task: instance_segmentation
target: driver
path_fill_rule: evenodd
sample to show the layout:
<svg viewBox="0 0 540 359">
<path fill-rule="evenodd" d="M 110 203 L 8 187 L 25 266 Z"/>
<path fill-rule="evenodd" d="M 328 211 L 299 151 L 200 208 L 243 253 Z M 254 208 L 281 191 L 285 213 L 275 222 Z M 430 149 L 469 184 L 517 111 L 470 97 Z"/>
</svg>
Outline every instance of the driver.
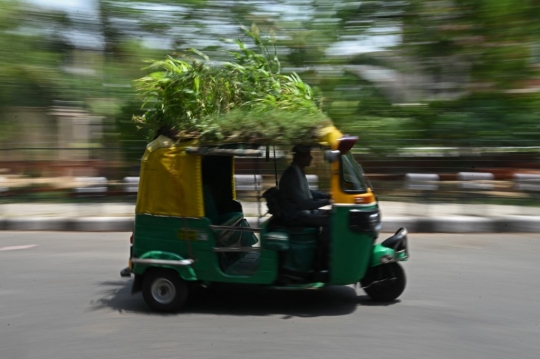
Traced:
<svg viewBox="0 0 540 359">
<path fill-rule="evenodd" d="M 292 150 L 293 156 L 293 160 L 289 167 L 284 171 L 279 182 L 280 197 L 280 206 L 282 213 L 282 219 L 285 224 L 291 224 L 317 227 L 329 224 L 329 214 L 327 210 L 316 210 L 331 203 L 329 194 L 318 191 L 310 190 L 304 169 L 310 165 L 313 158 L 311 154 L 311 146 L 295 145 Z"/>
<path fill-rule="evenodd" d="M 281 221 L 286 225 L 317 227 L 321 230 L 319 249 L 319 266 L 326 267 L 327 264 L 325 259 L 323 259 L 326 255 L 329 239 L 328 230 L 330 219 L 330 211 L 318 209 L 321 207 L 331 204 L 330 195 L 323 192 L 310 190 L 304 169 L 310 165 L 313 158 L 311 154 L 311 146 L 295 145 L 292 150 L 293 154 L 293 160 L 289 167 L 284 171 L 279 182 L 280 198 Z"/>
</svg>

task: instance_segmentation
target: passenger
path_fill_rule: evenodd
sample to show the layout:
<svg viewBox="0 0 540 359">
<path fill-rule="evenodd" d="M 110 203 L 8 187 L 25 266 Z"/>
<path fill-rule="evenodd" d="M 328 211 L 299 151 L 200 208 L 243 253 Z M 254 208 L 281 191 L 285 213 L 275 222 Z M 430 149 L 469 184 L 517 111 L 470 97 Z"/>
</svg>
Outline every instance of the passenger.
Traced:
<svg viewBox="0 0 540 359">
<path fill-rule="evenodd" d="M 320 269 L 326 269 L 327 265 L 326 260 L 328 250 L 330 214 L 330 210 L 322 210 L 319 208 L 331 204 L 330 195 L 326 193 L 309 189 L 309 185 L 305 174 L 304 169 L 310 165 L 313 158 L 311 154 L 311 146 L 295 145 L 292 150 L 293 154 L 293 160 L 289 167 L 285 170 L 281 177 L 279 184 L 280 196 L 281 222 L 285 225 L 315 227 L 319 228 L 320 236 L 319 251 L 317 264 Z"/>
</svg>

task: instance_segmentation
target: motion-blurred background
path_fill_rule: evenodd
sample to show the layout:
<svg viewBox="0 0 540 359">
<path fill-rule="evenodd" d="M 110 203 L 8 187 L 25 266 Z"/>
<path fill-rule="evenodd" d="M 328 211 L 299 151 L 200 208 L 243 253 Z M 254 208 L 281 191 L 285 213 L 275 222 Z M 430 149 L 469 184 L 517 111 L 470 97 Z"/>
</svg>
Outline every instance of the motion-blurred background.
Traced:
<svg viewBox="0 0 540 359">
<path fill-rule="evenodd" d="M 216 61 L 225 59 L 223 38 L 241 37 L 240 27 L 256 23 L 263 33 L 275 29 L 279 54 L 285 73 L 294 71 L 324 94 L 323 108 L 343 132 L 361 136 L 354 152 L 367 172 L 381 199 L 407 201 L 413 200 L 468 201 L 539 206 L 540 159 L 540 2 L 520 0 L 388 0 L 384 1 L 304 0 L 227 1 L 223 0 L 0 0 L 0 193 L 4 202 L 73 201 L 85 195 L 90 199 L 132 201 L 147 134 L 137 129 L 130 117 L 140 113 L 140 105 L 131 82 L 143 76 L 144 60 L 156 59 L 191 46 L 203 51 Z M 253 174 L 258 169 L 264 181 L 272 184 L 272 166 L 251 159 L 238 162 L 238 174 Z M 289 159 L 283 157 L 279 166 L 284 166 Z"/>
</svg>

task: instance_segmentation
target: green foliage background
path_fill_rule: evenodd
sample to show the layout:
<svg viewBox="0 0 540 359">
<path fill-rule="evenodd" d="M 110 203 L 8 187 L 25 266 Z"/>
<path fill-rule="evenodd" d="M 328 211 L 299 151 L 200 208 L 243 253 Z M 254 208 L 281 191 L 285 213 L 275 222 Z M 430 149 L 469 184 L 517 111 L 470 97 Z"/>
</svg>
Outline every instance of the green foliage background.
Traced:
<svg viewBox="0 0 540 359">
<path fill-rule="evenodd" d="M 359 146 L 369 151 L 398 151 L 401 147 L 442 146 L 536 146 L 540 138 L 540 119 L 538 83 L 540 64 L 540 24 L 537 20 L 540 2 L 515 0 L 485 1 L 457 0 L 438 2 L 419 0 L 399 1 L 293 0 L 264 4 L 255 1 L 227 2 L 216 0 L 95 0 L 95 13 L 29 6 L 24 0 L 0 0 L 0 62 L 0 141 L 13 136 L 23 120 L 13 120 L 5 115 L 11 107 L 48 109 L 59 104 L 82 107 L 91 113 L 104 118 L 104 135 L 92 147 L 121 148 L 124 159 L 138 158 L 137 148 L 143 148 L 149 133 L 155 133 L 164 123 L 172 127 L 182 122 L 183 136 L 202 136 L 209 141 L 271 137 L 281 140 L 297 137 L 308 138 L 313 130 L 302 133 L 303 119 L 308 118 L 318 125 L 330 120 L 344 132 L 360 135 Z M 169 80 L 153 73 L 168 72 L 183 86 L 182 98 L 192 107 L 182 112 L 186 117 L 175 118 L 173 110 L 155 108 L 160 95 L 152 94 L 152 86 Z M 255 41 L 240 29 L 255 22 L 264 34 L 274 29 L 277 34 L 268 48 L 253 47 Z M 141 94 L 150 100 L 142 111 L 132 82 L 136 78 L 147 78 L 137 83 Z M 385 71 L 396 81 L 392 86 L 366 74 Z M 165 59 L 168 53 L 174 57 L 152 63 L 153 68 L 142 70 L 144 58 Z M 130 122 L 133 115 L 140 116 L 144 111 L 146 115 L 140 131 Z M 177 57 L 188 48 L 198 48 L 210 59 L 191 51 L 191 58 Z M 371 39 L 376 49 L 362 51 L 361 39 Z M 396 36 L 400 41 L 388 44 L 380 34 Z M 237 44 L 220 41 L 223 37 L 240 39 Z M 340 51 L 348 46 L 359 49 L 358 53 Z M 213 84 L 195 91 L 196 77 L 201 85 Z M 272 127 L 262 131 L 260 127 L 274 121 Z"/>
</svg>

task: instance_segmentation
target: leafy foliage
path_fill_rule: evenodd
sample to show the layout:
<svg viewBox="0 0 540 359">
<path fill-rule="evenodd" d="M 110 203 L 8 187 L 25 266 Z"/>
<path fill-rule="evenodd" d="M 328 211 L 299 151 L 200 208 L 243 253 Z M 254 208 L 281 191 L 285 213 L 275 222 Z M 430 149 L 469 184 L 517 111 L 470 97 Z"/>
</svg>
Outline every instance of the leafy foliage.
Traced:
<svg viewBox="0 0 540 359">
<path fill-rule="evenodd" d="M 269 141 L 296 142 L 309 141 L 320 127 L 331 124 L 330 120 L 320 110 L 316 95 L 310 86 L 294 73 L 287 75 L 281 73 L 281 67 L 274 44 L 274 36 L 265 39 L 261 36 L 257 27 L 253 25 L 251 29 L 243 28 L 244 32 L 254 43 L 254 48 L 250 48 L 242 40 L 228 41 L 235 43 L 239 49 L 228 51 L 234 60 L 218 64 L 213 62 L 203 53 L 195 49 L 176 57 L 168 56 L 163 60 L 153 61 L 147 69 L 153 71 L 148 75 L 135 81 L 135 86 L 143 101 L 143 107 L 148 110 L 144 115 L 133 117 L 136 122 L 148 128 L 151 136 L 163 134 L 178 140 L 199 138 L 204 142 L 235 141 L 265 143 Z"/>
<path fill-rule="evenodd" d="M 403 18 L 403 49 L 410 55 L 418 59 L 426 72 L 431 74 L 439 82 L 456 81 L 456 77 L 463 82 L 463 90 L 488 90 L 494 92 L 508 89 L 523 88 L 524 82 L 538 75 L 538 71 L 531 66 L 531 47 L 538 42 L 539 24 L 537 20 L 540 3 L 533 1 L 510 0 L 490 1 L 462 0 L 434 2 L 422 0 L 410 0 L 406 8 L 406 14 Z"/>
</svg>

